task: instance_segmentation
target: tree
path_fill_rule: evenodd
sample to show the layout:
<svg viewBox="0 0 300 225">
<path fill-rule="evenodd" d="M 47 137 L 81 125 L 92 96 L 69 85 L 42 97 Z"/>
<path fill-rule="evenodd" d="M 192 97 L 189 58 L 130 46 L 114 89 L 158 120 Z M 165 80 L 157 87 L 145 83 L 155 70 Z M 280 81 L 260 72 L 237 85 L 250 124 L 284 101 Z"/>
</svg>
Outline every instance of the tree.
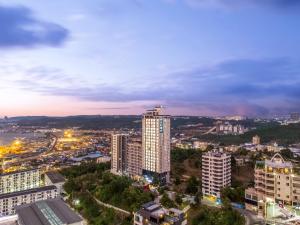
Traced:
<svg viewBox="0 0 300 225">
<path fill-rule="evenodd" d="M 188 179 L 187 184 L 186 191 L 184 191 L 188 194 L 196 194 L 198 192 L 199 182 L 195 176 L 192 176 Z"/>
<path fill-rule="evenodd" d="M 175 201 L 178 205 L 181 205 L 183 201 L 182 200 L 182 195 L 181 195 L 177 193 L 176 192 Z"/>
<path fill-rule="evenodd" d="M 293 152 L 289 149 L 284 149 L 280 151 L 280 155 L 281 154 L 283 158 L 288 159 L 293 159 L 294 157 L 294 156 Z"/>
<path fill-rule="evenodd" d="M 175 205 L 174 202 L 170 199 L 166 193 L 165 192 L 162 196 L 162 198 L 160 200 L 161 205 L 167 208 L 171 208 L 176 206 Z"/>
</svg>

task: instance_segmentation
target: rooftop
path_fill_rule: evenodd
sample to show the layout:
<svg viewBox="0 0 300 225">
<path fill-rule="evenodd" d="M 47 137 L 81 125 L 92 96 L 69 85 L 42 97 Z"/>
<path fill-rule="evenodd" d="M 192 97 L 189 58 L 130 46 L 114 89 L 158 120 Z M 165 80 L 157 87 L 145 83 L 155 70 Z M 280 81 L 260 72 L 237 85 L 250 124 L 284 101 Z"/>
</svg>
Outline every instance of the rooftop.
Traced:
<svg viewBox="0 0 300 225">
<path fill-rule="evenodd" d="M 292 168 L 293 166 L 291 162 L 289 161 L 285 161 L 281 155 L 277 153 L 271 158 L 273 159 L 269 160 L 266 160 L 265 162 L 266 166 L 269 166 L 273 168 Z"/>
<path fill-rule="evenodd" d="M 52 172 L 48 172 L 44 174 L 50 179 L 53 184 L 64 182 L 65 182 L 65 179 L 60 173 L 51 171 Z"/>
<path fill-rule="evenodd" d="M 76 223 L 83 221 L 83 219 L 77 214 L 68 207 L 65 202 L 58 198 L 54 199 L 50 199 L 36 202 L 32 204 L 23 205 L 16 207 L 16 211 L 20 221 L 22 225 L 64 225 Z"/>
</svg>

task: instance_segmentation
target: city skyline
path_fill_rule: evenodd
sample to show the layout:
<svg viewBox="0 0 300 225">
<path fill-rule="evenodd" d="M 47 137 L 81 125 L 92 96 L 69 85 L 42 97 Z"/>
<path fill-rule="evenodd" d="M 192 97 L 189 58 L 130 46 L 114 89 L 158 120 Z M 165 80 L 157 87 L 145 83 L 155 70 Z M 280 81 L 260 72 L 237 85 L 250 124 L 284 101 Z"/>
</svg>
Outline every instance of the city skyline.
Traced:
<svg viewBox="0 0 300 225">
<path fill-rule="evenodd" d="M 1 29 L 0 44 L 1 57 L 0 66 L 0 90 L 1 116 L 45 115 L 56 116 L 91 114 L 140 114 L 155 105 L 161 104 L 167 107 L 167 113 L 174 115 L 226 115 L 235 114 L 253 116 L 267 116 L 273 114 L 286 114 L 300 110 L 300 71 L 299 50 L 300 31 L 295 28 L 298 26 L 300 5 L 299 1 L 289 0 L 244 0 L 157 0 L 153 1 L 139 0 L 60 1 L 42 2 L 31 0 L 1 0 L 0 5 L 0 25 Z"/>
</svg>

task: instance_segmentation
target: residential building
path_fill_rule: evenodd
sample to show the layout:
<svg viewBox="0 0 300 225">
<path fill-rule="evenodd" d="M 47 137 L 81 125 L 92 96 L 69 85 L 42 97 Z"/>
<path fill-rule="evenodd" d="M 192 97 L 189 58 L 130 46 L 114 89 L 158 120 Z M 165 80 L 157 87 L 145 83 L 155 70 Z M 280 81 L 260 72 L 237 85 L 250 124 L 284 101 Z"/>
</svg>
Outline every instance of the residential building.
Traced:
<svg viewBox="0 0 300 225">
<path fill-rule="evenodd" d="M 60 195 L 63 191 L 63 186 L 65 182 L 65 178 L 59 173 L 58 172 L 50 171 L 45 173 L 45 184 L 46 186 L 50 186 L 52 185 L 56 186 L 57 190 L 57 191 Z"/>
<path fill-rule="evenodd" d="M 290 119 L 293 121 L 300 121 L 300 113 L 298 112 L 294 112 L 290 114 Z"/>
<path fill-rule="evenodd" d="M 161 114 L 163 108 L 157 107 L 152 110 L 148 110 L 143 116 L 142 123 L 142 157 L 143 173 L 144 177 L 150 181 L 156 177 L 163 183 L 169 182 L 170 170 L 170 116 Z"/>
<path fill-rule="evenodd" d="M 282 206 L 287 205 L 298 206 L 300 202 L 300 175 L 295 173 L 292 163 L 284 160 L 280 154 L 276 153 L 270 160 L 260 161 L 256 162 L 255 171 L 255 184 L 254 188 L 248 188 L 245 192 L 246 208 L 250 210 L 258 212 L 261 215 L 265 215 L 266 211 L 266 208 L 269 203 L 274 203 L 278 204 Z"/>
<path fill-rule="evenodd" d="M 124 134 L 112 134 L 111 141 L 111 173 L 118 175 L 122 175 L 126 173 L 127 162 L 126 157 L 127 159 L 127 140 L 128 136 Z"/>
<path fill-rule="evenodd" d="M 252 144 L 255 145 L 260 145 L 260 137 L 257 135 L 255 135 L 252 139 Z"/>
<path fill-rule="evenodd" d="M 205 195 L 211 195 L 220 198 L 220 193 L 221 189 L 227 186 L 231 186 L 231 155 L 227 153 L 223 152 L 223 150 L 213 150 L 202 155 L 202 193 Z"/>
<path fill-rule="evenodd" d="M 178 225 L 186 225 L 187 221 L 185 213 L 182 211 L 174 208 L 168 209 L 164 208 L 160 205 L 156 203 L 152 202 L 151 202 L 144 204 L 140 210 L 135 213 L 134 214 L 134 225 L 163 225 L 167 224 Z"/>
<path fill-rule="evenodd" d="M 18 216 L 18 225 L 47 225 L 51 224 L 71 225 L 85 225 L 86 223 L 79 215 L 69 208 L 65 202 L 58 198 L 53 199 L 49 199 L 29 204 L 23 205 L 16 207 L 16 212 Z"/>
<path fill-rule="evenodd" d="M 0 196 L 0 217 L 3 216 L 13 215 L 17 212 L 15 210 L 17 205 L 18 206 L 25 204 L 33 203 L 37 201 L 44 200 L 51 198 L 55 198 L 58 196 L 57 189 L 55 186 L 46 186 L 42 187 L 36 188 L 10 193 L 2 194 Z"/>
<path fill-rule="evenodd" d="M 29 189 L 36 188 L 40 186 L 41 179 L 40 178 L 40 173 L 39 169 L 32 169 L 30 170 L 26 170 L 1 174 L 0 177 L 0 194 L 4 194 L 19 191 L 21 191 Z"/>
<path fill-rule="evenodd" d="M 244 126 L 239 124 L 234 125 L 228 122 L 218 122 L 216 126 L 216 132 L 219 134 L 231 134 L 238 135 L 243 134 L 246 130 Z"/>
<path fill-rule="evenodd" d="M 133 142 L 128 142 L 127 147 L 127 171 L 129 176 L 135 178 L 137 178 L 141 176 L 142 174 L 142 143 L 139 141 L 135 141 Z"/>
</svg>

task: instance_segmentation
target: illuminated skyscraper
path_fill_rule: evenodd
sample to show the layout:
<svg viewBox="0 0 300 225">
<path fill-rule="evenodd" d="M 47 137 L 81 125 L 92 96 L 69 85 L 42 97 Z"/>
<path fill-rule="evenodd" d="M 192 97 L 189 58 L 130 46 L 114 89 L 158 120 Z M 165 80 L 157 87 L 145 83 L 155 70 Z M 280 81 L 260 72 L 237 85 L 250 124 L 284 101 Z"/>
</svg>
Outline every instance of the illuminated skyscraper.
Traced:
<svg viewBox="0 0 300 225">
<path fill-rule="evenodd" d="M 143 174 L 146 178 L 153 179 L 158 178 L 160 182 L 165 183 L 169 181 L 170 169 L 170 116 L 166 115 L 161 115 L 162 107 L 157 107 L 152 110 L 148 110 L 143 116 L 142 125 L 142 148 L 143 152 L 142 156 Z"/>
</svg>

